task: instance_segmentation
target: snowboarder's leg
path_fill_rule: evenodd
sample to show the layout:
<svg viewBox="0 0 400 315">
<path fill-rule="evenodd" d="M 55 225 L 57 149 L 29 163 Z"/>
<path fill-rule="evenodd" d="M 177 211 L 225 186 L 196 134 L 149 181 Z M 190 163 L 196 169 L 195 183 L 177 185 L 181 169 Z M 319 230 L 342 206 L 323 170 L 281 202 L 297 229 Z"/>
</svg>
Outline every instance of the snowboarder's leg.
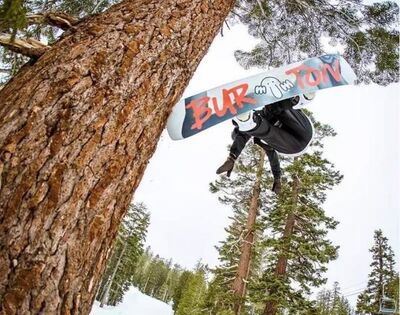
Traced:
<svg viewBox="0 0 400 315">
<path fill-rule="evenodd" d="M 281 153 L 288 154 L 294 154 L 300 152 L 304 149 L 307 144 L 301 139 L 295 136 L 295 132 L 287 129 L 272 125 L 265 119 L 263 119 L 255 134 L 253 132 L 253 136 L 260 138 L 260 140 L 266 143 L 274 149 Z"/>
<path fill-rule="evenodd" d="M 291 134 L 299 140 L 306 143 L 306 145 L 309 143 L 313 136 L 313 128 L 312 124 L 310 120 L 301 110 L 289 109 L 290 110 L 285 110 L 276 116 L 279 121 L 280 121 L 282 125 L 280 128 L 290 132 Z"/>
</svg>

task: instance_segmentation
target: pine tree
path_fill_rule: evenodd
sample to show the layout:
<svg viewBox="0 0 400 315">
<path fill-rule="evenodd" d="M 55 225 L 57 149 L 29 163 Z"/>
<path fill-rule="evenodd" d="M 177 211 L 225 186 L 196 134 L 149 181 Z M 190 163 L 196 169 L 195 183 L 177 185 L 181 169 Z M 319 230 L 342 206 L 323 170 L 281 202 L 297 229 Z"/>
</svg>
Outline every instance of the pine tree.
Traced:
<svg viewBox="0 0 400 315">
<path fill-rule="evenodd" d="M 256 220 L 260 210 L 260 198 L 263 181 L 264 166 L 265 162 L 264 157 L 265 153 L 260 149 L 258 147 L 258 154 L 256 155 L 257 165 L 255 169 L 256 171 L 255 181 L 251 191 L 250 199 L 247 206 L 248 212 L 245 226 L 244 227 L 240 248 L 240 256 L 237 271 L 233 285 L 235 300 L 234 310 L 235 314 L 240 314 L 246 300 L 246 295 L 247 285 L 251 272 L 251 266 L 253 262 L 252 258 L 257 247 L 258 246 L 254 246 L 257 241 L 257 231 Z"/>
<path fill-rule="evenodd" d="M 143 252 L 143 247 L 147 232 L 150 216 L 146 206 L 142 203 L 131 205 L 127 213 L 122 222 L 114 248 L 113 254 L 110 258 L 107 268 L 102 280 L 98 297 L 102 304 L 115 305 L 122 300 L 124 292 L 126 292 L 133 283 L 133 278 L 138 261 Z"/>
<path fill-rule="evenodd" d="M 26 9 L 24 6 L 24 0 L 4 0 L 0 7 L 0 31 L 7 30 L 11 31 L 15 35 L 16 30 L 25 28 L 27 23 L 26 18 Z"/>
<path fill-rule="evenodd" d="M 133 276 L 133 285 L 137 287 L 142 293 L 145 289 L 148 273 L 148 269 L 150 264 L 153 257 L 150 247 L 147 247 L 143 254 L 141 256 L 138 261 L 137 267 Z"/>
<path fill-rule="evenodd" d="M 358 313 L 363 314 L 371 314 L 372 312 L 371 301 L 369 295 L 364 291 L 358 295 L 357 300 L 356 309 Z"/>
<path fill-rule="evenodd" d="M 318 295 L 316 303 L 316 315 L 352 315 L 352 310 L 348 301 L 345 297 L 341 294 L 338 282 L 335 282 L 332 290 L 322 290 Z"/>
<path fill-rule="evenodd" d="M 167 278 L 168 268 L 164 260 L 159 255 L 155 255 L 151 261 L 148 267 L 146 280 L 143 292 L 144 293 L 155 298 L 160 299 L 160 291 Z"/>
<path fill-rule="evenodd" d="M 380 303 L 383 293 L 383 287 L 385 284 L 385 295 L 394 298 L 398 297 L 393 295 L 394 291 L 390 292 L 391 285 L 399 278 L 395 271 L 395 263 L 394 252 L 388 243 L 388 239 L 383 234 L 382 230 L 376 230 L 374 233 L 374 244 L 370 251 L 372 254 L 372 262 L 370 265 L 372 270 L 368 277 L 367 289 L 359 295 L 357 305 L 357 311 L 373 315 L 377 315 L 380 307 Z"/>
<path fill-rule="evenodd" d="M 173 298 L 173 310 L 176 311 L 178 309 L 180 301 L 181 300 L 184 289 L 188 284 L 187 284 L 192 274 L 192 272 L 185 270 L 181 275 L 178 282 L 177 287 L 174 293 Z"/>
<path fill-rule="evenodd" d="M 173 299 L 173 298 L 178 287 L 180 277 L 183 272 L 182 271 L 179 265 L 175 264 L 174 266 L 170 266 L 172 265 L 172 260 L 170 260 L 167 265 L 170 268 L 167 275 L 166 281 L 163 285 L 162 290 L 161 288 L 162 293 L 163 291 L 161 300 L 167 303 L 174 300 Z"/>
<path fill-rule="evenodd" d="M 331 127 L 315 122 L 317 133 L 313 145 L 314 149 L 312 153 L 295 160 L 288 159 L 283 162 L 285 177 L 295 177 L 291 184 L 287 183 L 284 191 L 263 221 L 259 217 L 258 227 L 261 233 L 268 226 L 267 233 L 259 235 L 257 247 L 257 254 L 253 253 L 253 259 L 258 262 L 252 267 L 253 276 L 246 280 L 250 283 L 249 294 L 244 300 L 250 308 L 242 311 L 260 310 L 260 301 L 268 301 L 264 311 L 276 312 L 280 309 L 309 311 L 314 309 L 307 297 L 311 286 L 319 286 L 326 281 L 321 275 L 326 269 L 325 264 L 330 260 L 336 258 L 337 250 L 326 238 L 327 230 L 335 228 L 337 222 L 325 215 L 320 205 L 325 201 L 326 191 L 340 182 L 341 176 L 328 161 L 322 158 L 322 138 L 335 135 Z M 244 150 L 244 161 L 252 156 L 253 162 L 244 167 L 240 163 L 236 170 L 238 177 L 228 181 L 223 179 L 211 185 L 212 191 L 224 191 L 220 200 L 227 204 L 234 205 L 235 214 L 232 223 L 227 230 L 228 236 L 219 249 L 220 259 L 223 263 L 214 270 L 215 277 L 211 283 L 207 298 L 206 308 L 213 314 L 225 313 L 234 314 L 237 300 L 232 289 L 232 283 L 235 279 L 240 253 L 238 244 L 247 216 L 247 209 L 243 210 L 243 200 L 250 197 L 251 185 L 255 180 L 255 153 L 250 147 Z M 265 210 L 269 208 L 274 199 L 268 192 L 272 178 L 264 175 L 263 183 L 262 202 Z M 296 283 L 302 289 L 294 290 L 288 282 Z M 265 299 L 265 291 L 268 290 L 272 303 Z M 280 235 L 285 237 L 272 238 L 268 235 Z M 280 295 L 281 299 L 274 300 L 276 295 Z M 260 268 L 264 270 L 260 278 Z M 290 272 L 285 271 L 289 265 Z M 285 255 L 288 250 L 291 255 Z"/>
<path fill-rule="evenodd" d="M 318 315 L 330 315 L 331 306 L 332 300 L 332 294 L 330 290 L 323 290 L 318 293 L 316 304 L 316 310 Z"/>
<path fill-rule="evenodd" d="M 333 298 L 331 308 L 331 315 L 350 315 L 350 314 L 352 310 L 349 303 L 345 297 L 343 297 L 340 291 L 339 283 L 335 282 L 333 286 L 332 295 Z"/>
<path fill-rule="evenodd" d="M 331 0 L 305 1 L 256 0 L 258 1 L 238 1 L 234 13 L 234 18 L 249 26 L 249 33 L 262 40 L 252 51 L 248 52 L 240 50 L 235 53 L 240 64 L 247 68 L 252 66 L 275 67 L 285 63 L 300 61 L 306 58 L 321 55 L 339 44 L 344 47 L 343 55 L 355 69 L 360 81 L 367 82 L 373 82 L 384 85 L 398 81 L 399 62 L 398 21 L 398 6 L 396 2 L 386 1 L 368 5 L 359 0 L 338 1 L 333 4 Z M 330 49 L 322 43 L 323 39 L 330 38 Z"/>
<path fill-rule="evenodd" d="M 191 273 L 185 285 L 182 290 L 182 294 L 177 306 L 176 315 L 186 315 L 190 314 L 195 315 L 199 315 L 203 314 L 203 307 L 205 296 L 207 291 L 206 272 L 206 267 L 200 263 L 196 267 L 195 272 Z"/>
<path fill-rule="evenodd" d="M 177 299 L 176 295 L 180 288 L 181 282 L 181 277 L 185 275 L 188 272 L 184 270 L 177 264 L 173 264 L 172 259 L 166 260 L 158 255 L 154 255 L 148 247 L 144 254 L 140 257 L 132 279 L 132 285 L 136 286 L 141 292 L 152 297 L 167 303 L 173 302 L 176 303 Z"/>
<path fill-rule="evenodd" d="M 227 237 L 218 248 L 220 265 L 213 270 L 214 278 L 211 283 L 205 306 L 213 315 L 223 311 L 227 314 L 231 313 L 240 314 L 242 308 L 248 299 L 246 293 L 251 274 L 257 268 L 258 256 L 258 249 L 263 228 L 258 219 L 267 210 L 270 203 L 267 198 L 273 196 L 269 190 L 272 180 L 270 173 L 265 171 L 264 153 L 257 145 L 250 145 L 245 148 L 237 161 L 235 171 L 235 177 L 231 180 L 224 176 L 210 185 L 210 190 L 214 193 L 219 193 L 219 201 L 232 207 L 233 213 L 229 227 L 225 229 Z"/>
<path fill-rule="evenodd" d="M 318 287 L 326 282 L 323 273 L 327 270 L 326 264 L 337 257 L 337 247 L 333 245 L 327 237 L 328 231 L 335 228 L 339 223 L 332 218 L 327 217 L 321 205 L 326 199 L 326 192 L 341 181 L 342 176 L 334 168 L 332 163 L 322 157 L 323 144 L 321 139 L 335 134 L 329 126 L 314 122 L 317 134 L 313 144 L 308 153 L 294 159 L 288 159 L 284 164 L 283 173 L 287 181 L 282 186 L 282 191 L 275 205 L 268 214 L 266 224 L 269 230 L 268 234 L 273 236 L 265 240 L 266 251 L 264 272 L 253 289 L 253 301 L 265 301 L 264 315 L 275 315 L 280 310 L 286 309 L 290 312 L 314 312 L 313 303 L 307 299 L 312 287 Z"/>
<path fill-rule="evenodd" d="M 399 273 L 397 272 L 396 276 L 389 282 L 387 288 L 385 288 L 385 294 L 388 296 L 393 297 L 394 300 L 397 300 L 397 304 L 398 310 L 396 315 L 399 315 L 400 299 L 400 282 Z"/>
</svg>

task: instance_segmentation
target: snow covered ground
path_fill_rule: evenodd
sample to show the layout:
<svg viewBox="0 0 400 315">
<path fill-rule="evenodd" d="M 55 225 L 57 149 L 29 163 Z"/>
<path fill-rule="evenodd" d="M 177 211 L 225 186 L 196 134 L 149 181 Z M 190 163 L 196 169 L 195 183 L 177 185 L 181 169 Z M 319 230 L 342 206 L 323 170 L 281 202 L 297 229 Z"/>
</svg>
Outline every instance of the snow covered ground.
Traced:
<svg viewBox="0 0 400 315">
<path fill-rule="evenodd" d="M 91 311 L 90 315 L 157 315 L 172 315 L 173 313 L 171 306 L 156 299 L 150 297 L 141 293 L 138 289 L 132 287 L 125 295 L 122 303 L 118 304 L 116 307 L 106 306 L 101 309 L 99 305 L 100 303 L 96 301 Z"/>
</svg>

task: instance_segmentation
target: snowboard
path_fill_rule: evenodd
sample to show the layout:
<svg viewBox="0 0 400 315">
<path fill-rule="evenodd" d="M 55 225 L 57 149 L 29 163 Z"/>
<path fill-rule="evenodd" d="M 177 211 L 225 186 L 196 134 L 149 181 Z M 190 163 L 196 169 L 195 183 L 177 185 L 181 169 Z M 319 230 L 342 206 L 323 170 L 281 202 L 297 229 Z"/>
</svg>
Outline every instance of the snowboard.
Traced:
<svg viewBox="0 0 400 315">
<path fill-rule="evenodd" d="M 356 75 L 348 63 L 338 54 L 328 54 L 287 65 L 246 78 L 229 83 L 180 100 L 174 107 L 168 119 L 167 128 L 170 137 L 174 140 L 178 140 L 190 137 L 235 116 L 266 105 L 302 94 L 314 93 L 319 90 L 351 84 L 356 80 Z"/>
</svg>

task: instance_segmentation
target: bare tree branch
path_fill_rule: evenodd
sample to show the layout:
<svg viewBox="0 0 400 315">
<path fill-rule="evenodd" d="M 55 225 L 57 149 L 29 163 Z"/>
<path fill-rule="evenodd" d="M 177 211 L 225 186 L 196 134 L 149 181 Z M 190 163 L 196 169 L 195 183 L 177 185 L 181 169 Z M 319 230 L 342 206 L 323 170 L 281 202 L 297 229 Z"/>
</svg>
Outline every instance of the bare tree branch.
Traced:
<svg viewBox="0 0 400 315">
<path fill-rule="evenodd" d="M 79 19 L 77 18 L 61 12 L 47 12 L 45 13 L 28 14 L 27 17 L 28 24 L 46 24 L 57 27 L 61 29 L 66 30 L 71 28 L 79 22 Z"/>
<path fill-rule="evenodd" d="M 98 2 L 92 11 L 91 14 L 93 14 L 97 13 L 97 11 L 100 7 L 105 1 L 106 0 L 99 0 Z"/>
<path fill-rule="evenodd" d="M 11 35 L 3 33 L 0 33 L 0 45 L 4 46 L 14 52 L 22 54 L 29 57 L 40 57 L 46 50 L 50 48 L 50 47 L 37 40 L 32 38 L 24 39 L 17 39 L 19 38 L 12 39 Z"/>
<path fill-rule="evenodd" d="M 263 16 L 267 18 L 266 12 L 265 11 L 260 0 L 257 0 L 257 2 L 261 11 L 263 15 Z"/>
</svg>

